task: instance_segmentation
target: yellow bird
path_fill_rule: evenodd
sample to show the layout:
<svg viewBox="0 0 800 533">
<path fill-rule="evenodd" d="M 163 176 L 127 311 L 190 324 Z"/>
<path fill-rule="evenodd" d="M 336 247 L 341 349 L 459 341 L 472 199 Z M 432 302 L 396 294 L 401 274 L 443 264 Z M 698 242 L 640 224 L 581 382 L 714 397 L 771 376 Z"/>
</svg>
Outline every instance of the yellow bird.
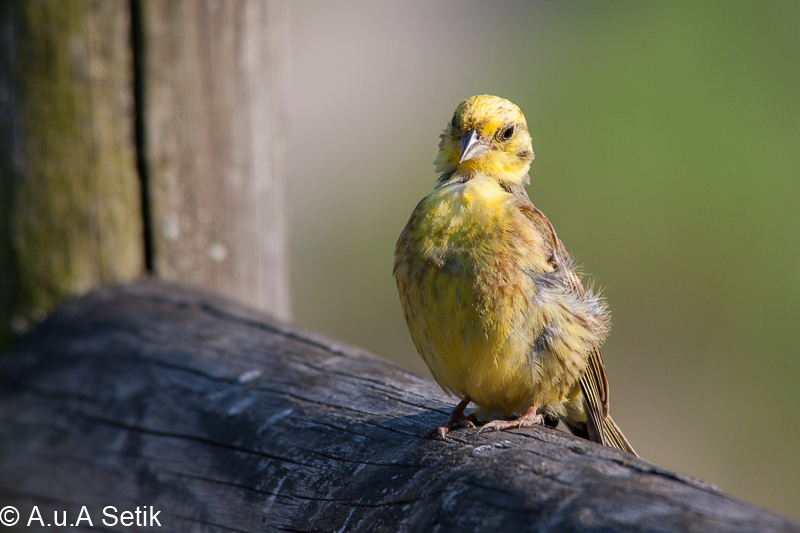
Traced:
<svg viewBox="0 0 800 533">
<path fill-rule="evenodd" d="M 497 96 L 473 96 L 460 103 L 441 137 L 436 165 L 439 177 L 434 191 L 417 204 L 396 245 L 393 271 L 407 324 L 417 349 L 439 385 L 449 394 L 462 398 L 447 423 L 427 433 L 444 436 L 456 426 L 473 427 L 478 420 L 491 420 L 481 428 L 500 430 L 542 424 L 555 425 L 560 418 L 578 436 L 636 454 L 608 413 L 608 383 L 599 348 L 609 329 L 609 316 L 602 299 L 584 288 L 571 259 L 547 218 L 531 202 L 525 190 L 534 154 L 526 121 L 519 107 Z M 478 408 L 468 417 L 463 411 L 472 401 Z"/>
</svg>

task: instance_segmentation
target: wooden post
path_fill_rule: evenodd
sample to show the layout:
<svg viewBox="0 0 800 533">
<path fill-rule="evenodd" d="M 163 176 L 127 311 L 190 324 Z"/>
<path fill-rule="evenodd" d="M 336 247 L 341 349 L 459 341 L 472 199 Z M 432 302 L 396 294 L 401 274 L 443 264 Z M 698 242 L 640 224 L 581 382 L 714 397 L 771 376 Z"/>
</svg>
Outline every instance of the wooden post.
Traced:
<svg viewBox="0 0 800 533">
<path fill-rule="evenodd" d="M 480 433 L 474 429 L 455 430 L 446 440 L 419 438 L 423 431 L 446 420 L 454 403 L 434 384 L 364 352 L 288 326 L 221 299 L 159 283 L 138 283 L 99 291 L 65 304 L 0 361 L 0 507 L 13 506 L 21 517 L 17 531 L 25 531 L 35 506 L 46 524 L 66 513 L 68 523 L 76 523 L 84 505 L 92 522 L 82 521 L 75 530 L 96 531 L 115 524 L 103 511 L 116 517 L 143 508 L 156 515 L 163 531 L 488 532 L 624 531 L 629 532 L 800 532 L 800 526 L 775 513 L 738 501 L 699 479 L 669 471 L 626 453 L 543 427 Z"/>
<path fill-rule="evenodd" d="M 86 291 L 101 284 L 135 278 L 143 270 L 141 205 L 134 139 L 133 81 L 129 4 L 122 2 L 46 0 L 3 2 L 0 11 L 0 200 L 0 348 L 8 341 L 12 324 L 17 330 L 42 317 L 65 296 Z"/>
<path fill-rule="evenodd" d="M 284 135 L 286 126 L 284 85 L 287 16 L 283 2 L 255 0 L 221 2 L 203 1 L 141 2 L 141 29 L 144 48 L 143 86 L 145 170 L 152 213 L 153 269 L 160 278 L 199 286 L 285 319 L 289 314 L 284 193 Z"/>
<path fill-rule="evenodd" d="M 158 2 L 83 0 L 19 0 L 0 4 L 0 349 L 7 344 L 12 328 L 20 331 L 47 314 L 60 299 L 104 284 L 136 278 L 148 267 L 158 277 L 204 288 L 285 319 L 289 317 L 284 190 L 284 93 L 287 14 L 284 1 L 238 0 L 227 2 L 184 0 Z"/>
</svg>

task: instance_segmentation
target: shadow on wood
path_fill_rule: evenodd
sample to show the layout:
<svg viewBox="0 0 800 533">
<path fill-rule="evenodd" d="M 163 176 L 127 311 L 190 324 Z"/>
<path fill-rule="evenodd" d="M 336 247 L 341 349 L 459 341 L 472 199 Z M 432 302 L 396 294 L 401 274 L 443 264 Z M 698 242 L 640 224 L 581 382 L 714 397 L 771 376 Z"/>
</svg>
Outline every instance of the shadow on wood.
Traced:
<svg viewBox="0 0 800 533">
<path fill-rule="evenodd" d="M 46 525 L 58 510 L 73 524 L 83 507 L 93 526 L 101 528 L 140 506 L 152 507 L 162 528 L 173 531 L 800 531 L 800 527 L 779 515 L 738 501 L 699 480 L 663 470 L 645 461 L 553 430 L 538 428 L 485 434 L 459 429 L 447 441 L 420 439 L 421 432 L 446 419 L 453 404 L 434 384 L 363 352 L 281 324 L 214 297 L 150 281 L 100 290 L 65 304 L 0 360 L 0 503 L 19 509 L 21 531 L 36 505 Z"/>
</svg>

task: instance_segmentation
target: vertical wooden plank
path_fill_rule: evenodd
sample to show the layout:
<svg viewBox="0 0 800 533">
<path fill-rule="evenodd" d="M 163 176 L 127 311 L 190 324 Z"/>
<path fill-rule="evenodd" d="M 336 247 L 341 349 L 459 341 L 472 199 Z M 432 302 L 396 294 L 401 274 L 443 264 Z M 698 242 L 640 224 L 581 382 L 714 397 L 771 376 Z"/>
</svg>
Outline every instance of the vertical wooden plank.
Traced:
<svg viewBox="0 0 800 533">
<path fill-rule="evenodd" d="M 14 131 L 16 127 L 16 118 L 12 80 L 13 60 L 13 42 L 14 14 L 13 5 L 9 2 L 0 2 L 0 350 L 7 346 L 12 335 L 11 318 L 15 311 L 13 304 L 16 298 L 16 267 L 14 259 L 10 225 L 11 202 L 14 181 L 13 146 Z"/>
<path fill-rule="evenodd" d="M 45 315 L 61 298 L 86 291 L 98 285 L 133 278 L 142 272 L 144 256 L 140 190 L 133 130 L 132 53 L 130 43 L 130 7 L 128 3 L 84 0 L 65 2 L 58 0 L 24 1 L 2 3 L 2 75 L 0 79 L 0 103 L 3 113 L 0 140 L 0 254 L 0 331 L 0 345 L 7 337 L 10 323 L 20 330 L 32 320 Z"/>
<path fill-rule="evenodd" d="M 160 278 L 192 284 L 226 296 L 284 319 L 289 317 L 289 308 L 284 193 L 284 96 L 287 26 L 286 5 L 281 1 L 247 0 L 226 1 L 191 0 L 141 2 L 145 46 L 144 93 L 146 173 L 153 217 L 153 268 Z"/>
</svg>

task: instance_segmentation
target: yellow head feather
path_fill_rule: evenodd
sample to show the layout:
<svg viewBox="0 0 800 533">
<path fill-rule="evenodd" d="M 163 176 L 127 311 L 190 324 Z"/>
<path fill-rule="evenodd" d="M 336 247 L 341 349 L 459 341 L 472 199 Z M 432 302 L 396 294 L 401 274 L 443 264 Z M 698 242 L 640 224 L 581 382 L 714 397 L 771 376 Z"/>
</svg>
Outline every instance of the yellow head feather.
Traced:
<svg viewBox="0 0 800 533">
<path fill-rule="evenodd" d="M 497 180 L 501 185 L 512 186 L 527 183 L 530 164 L 534 157 L 530 136 L 525 118 L 518 106 L 500 97 L 487 95 L 471 96 L 459 104 L 450 122 L 441 137 L 438 156 L 435 162 L 440 181 L 447 182 L 453 179 L 468 179 L 479 173 Z"/>
</svg>

